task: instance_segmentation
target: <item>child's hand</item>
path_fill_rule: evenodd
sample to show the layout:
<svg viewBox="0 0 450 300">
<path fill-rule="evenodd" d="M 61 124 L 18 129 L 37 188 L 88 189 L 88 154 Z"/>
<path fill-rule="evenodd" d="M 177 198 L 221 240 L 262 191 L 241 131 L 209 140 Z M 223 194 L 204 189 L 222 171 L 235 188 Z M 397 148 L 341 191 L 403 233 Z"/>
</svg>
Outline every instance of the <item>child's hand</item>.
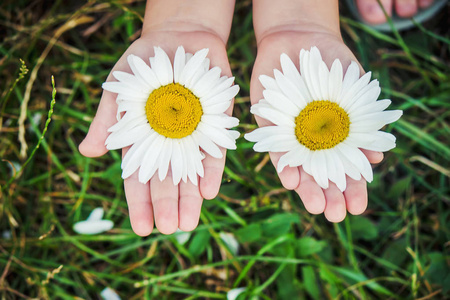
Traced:
<svg viewBox="0 0 450 300">
<path fill-rule="evenodd" d="M 156 175 L 146 184 L 139 183 L 136 172 L 124 181 L 125 191 L 128 204 L 131 223 L 133 229 L 138 235 L 147 236 L 153 231 L 153 221 L 161 233 L 170 234 L 174 232 L 179 228 L 184 231 L 190 231 L 197 227 L 203 199 L 213 199 L 219 191 L 225 160 L 225 150 L 222 149 L 223 159 L 217 159 L 207 155 L 203 161 L 204 169 L 204 177 L 199 179 L 198 186 L 193 185 L 190 181 L 186 183 L 182 182 L 177 186 L 173 186 L 170 170 L 168 176 L 161 182 Z M 211 65 L 220 67 L 223 75 L 231 76 L 231 73 L 223 40 L 213 33 L 197 31 L 191 32 L 148 31 L 130 46 L 115 65 L 106 81 L 115 81 L 112 72 L 118 70 L 131 73 L 126 59 L 129 54 L 137 55 L 147 62 L 149 57 L 154 56 L 153 47 L 158 46 L 165 50 L 173 62 L 174 55 L 178 46 L 183 45 L 187 53 L 194 53 L 203 48 L 209 48 L 208 57 L 211 61 Z M 100 156 L 106 153 L 105 141 L 108 135 L 107 129 L 117 122 L 116 115 L 117 110 L 116 97 L 118 95 L 104 90 L 98 110 L 85 139 L 79 146 L 80 152 L 87 157 L 93 157 Z M 231 114 L 232 108 L 231 106 L 226 113 Z M 129 147 L 123 149 L 123 156 Z"/>
<path fill-rule="evenodd" d="M 259 39 L 258 44 L 258 52 L 253 71 L 251 83 L 251 101 L 253 105 L 263 98 L 263 87 L 258 79 L 261 74 L 273 76 L 273 69 L 281 70 L 280 59 L 280 53 L 286 53 L 299 69 L 299 53 L 302 48 L 308 50 L 313 46 L 317 46 L 320 50 L 323 58 L 329 68 L 336 57 L 340 59 L 345 71 L 352 60 L 357 61 L 352 53 L 345 45 L 339 35 L 332 32 L 296 31 L 282 31 L 273 32 Z M 357 215 L 365 212 L 367 205 L 367 192 L 366 181 L 362 179 L 358 181 L 352 179 L 347 176 L 347 189 L 342 193 L 332 181 L 327 189 L 323 189 L 314 181 L 313 177 L 306 173 L 302 167 L 287 167 L 278 175 L 285 188 L 296 191 L 302 200 L 308 212 L 315 214 L 324 213 L 328 221 L 339 222 L 345 218 L 347 209 L 351 214 Z M 379 163 L 383 157 L 383 153 L 362 150 L 371 163 Z M 276 167 L 279 159 L 284 153 L 272 153 L 269 154 L 273 163 Z M 265 126 L 272 125 L 269 121 L 256 117 L 259 126 Z"/>
</svg>

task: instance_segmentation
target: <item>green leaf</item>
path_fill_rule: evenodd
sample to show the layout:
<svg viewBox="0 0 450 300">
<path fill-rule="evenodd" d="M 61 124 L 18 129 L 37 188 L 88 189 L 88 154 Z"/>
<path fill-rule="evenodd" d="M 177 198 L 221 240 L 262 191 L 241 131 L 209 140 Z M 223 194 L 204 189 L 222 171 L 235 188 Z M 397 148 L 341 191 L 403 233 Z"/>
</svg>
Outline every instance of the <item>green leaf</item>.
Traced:
<svg viewBox="0 0 450 300">
<path fill-rule="evenodd" d="M 428 254 L 430 262 L 430 264 L 424 276 L 431 283 L 437 284 L 443 287 L 446 287 L 445 283 L 450 280 L 450 268 L 447 262 L 446 256 L 439 252 L 433 252 Z M 450 287 L 447 286 L 448 290 Z"/>
<path fill-rule="evenodd" d="M 300 257 L 304 257 L 317 253 L 321 251 L 327 246 L 327 242 L 325 241 L 317 241 L 315 238 L 311 237 L 304 237 L 296 241 L 297 251 L 297 252 Z"/>
<path fill-rule="evenodd" d="M 282 213 L 284 214 L 277 214 L 271 217 L 262 223 L 262 230 L 264 235 L 270 237 L 274 237 L 282 235 L 290 231 L 292 223 L 299 223 L 300 221 L 298 214 Z"/>
<path fill-rule="evenodd" d="M 258 224 L 254 223 L 247 226 L 243 227 L 239 229 L 234 233 L 237 239 L 242 243 L 249 243 L 260 240 L 262 236 L 262 233 L 261 224 Z"/>
<path fill-rule="evenodd" d="M 353 239 L 356 240 L 360 239 L 369 241 L 377 239 L 378 235 L 378 229 L 375 224 L 368 219 L 364 217 L 360 216 L 351 216 L 350 218 L 351 230 Z"/>
<path fill-rule="evenodd" d="M 209 243 L 210 235 L 210 233 L 206 230 L 202 230 L 204 231 L 198 231 L 191 240 L 190 245 L 189 243 L 188 251 L 193 255 L 191 256 L 197 257 L 201 255 L 206 249 Z"/>
<path fill-rule="evenodd" d="M 302 276 L 305 289 L 310 296 L 314 299 L 320 299 L 319 283 L 318 283 L 316 274 L 312 266 L 305 266 L 303 267 L 302 268 Z"/>
</svg>

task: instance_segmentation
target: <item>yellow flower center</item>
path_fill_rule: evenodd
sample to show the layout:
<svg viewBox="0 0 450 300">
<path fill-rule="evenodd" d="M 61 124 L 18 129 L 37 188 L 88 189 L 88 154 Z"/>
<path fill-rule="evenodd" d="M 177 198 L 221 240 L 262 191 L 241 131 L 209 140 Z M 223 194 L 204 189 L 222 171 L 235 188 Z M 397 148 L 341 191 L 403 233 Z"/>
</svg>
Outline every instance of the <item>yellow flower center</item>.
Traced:
<svg viewBox="0 0 450 300">
<path fill-rule="evenodd" d="M 195 130 L 201 119 L 203 112 L 199 98 L 194 95 L 190 90 L 177 83 L 171 83 L 154 90 L 150 95 L 145 106 L 147 118 L 150 125 L 154 130 L 165 137 L 174 138 L 182 138 L 188 136 Z"/>
<path fill-rule="evenodd" d="M 346 139 L 349 133 L 350 121 L 349 117 L 345 110 L 335 103 L 327 100 L 321 100 L 317 101 L 313 101 L 306 106 L 295 119 L 295 133 L 298 141 L 311 150 L 320 150 L 332 148 Z"/>
</svg>

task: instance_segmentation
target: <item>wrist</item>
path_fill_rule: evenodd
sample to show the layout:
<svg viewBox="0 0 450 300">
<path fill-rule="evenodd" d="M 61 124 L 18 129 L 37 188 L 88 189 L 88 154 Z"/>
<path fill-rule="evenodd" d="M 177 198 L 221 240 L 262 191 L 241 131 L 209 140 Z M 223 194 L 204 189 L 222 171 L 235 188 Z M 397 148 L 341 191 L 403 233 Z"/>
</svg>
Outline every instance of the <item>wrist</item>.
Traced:
<svg viewBox="0 0 450 300">
<path fill-rule="evenodd" d="M 304 0 L 298 1 L 282 0 L 278 1 L 266 0 L 255 0 L 253 6 L 253 11 L 254 25 L 256 40 L 258 44 L 269 36 L 275 35 L 279 33 L 313 33 L 324 34 L 341 39 L 339 24 L 339 17 L 338 4 L 337 0 L 326 0 L 316 1 Z"/>
<path fill-rule="evenodd" d="M 149 32 L 204 32 L 212 34 L 218 37 L 226 44 L 229 36 L 234 8 L 234 0 L 217 1 L 212 6 L 210 0 L 191 0 L 187 1 L 181 0 L 148 0 L 147 3 L 142 32 L 142 37 Z"/>
</svg>

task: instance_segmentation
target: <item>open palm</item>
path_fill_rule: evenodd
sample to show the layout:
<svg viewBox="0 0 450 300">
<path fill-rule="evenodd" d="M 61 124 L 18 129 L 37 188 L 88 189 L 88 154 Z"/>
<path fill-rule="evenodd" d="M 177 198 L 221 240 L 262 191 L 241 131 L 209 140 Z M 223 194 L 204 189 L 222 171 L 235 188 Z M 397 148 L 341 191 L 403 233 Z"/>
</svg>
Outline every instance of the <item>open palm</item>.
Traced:
<svg viewBox="0 0 450 300">
<path fill-rule="evenodd" d="M 357 61 L 352 53 L 345 45 L 340 37 L 334 34 L 323 33 L 295 32 L 289 31 L 287 32 L 277 32 L 266 36 L 258 43 L 258 52 L 253 71 L 251 83 L 251 101 L 253 105 L 263 98 L 263 87 L 258 79 L 260 75 L 266 75 L 273 76 L 273 69 L 281 70 L 280 61 L 280 54 L 286 53 L 299 69 L 299 53 L 302 48 L 308 50 L 313 46 L 317 46 L 321 52 L 324 60 L 329 67 L 336 58 L 340 59 L 345 70 L 351 61 Z M 342 193 L 332 181 L 327 189 L 323 189 L 314 181 L 313 177 L 306 173 L 302 167 L 288 167 L 278 174 L 284 188 L 296 191 L 302 200 L 307 210 L 313 214 L 324 213 L 328 221 L 339 222 L 345 218 L 347 209 L 351 214 L 360 214 L 364 212 L 367 206 L 367 192 L 366 181 L 362 179 L 357 181 L 347 177 L 347 189 Z M 377 163 L 383 159 L 382 152 L 363 151 L 371 163 Z M 271 152 L 270 156 L 273 164 L 277 165 L 279 159 L 285 153 Z M 268 121 L 256 116 L 257 123 L 261 126 L 274 125 Z"/>
<path fill-rule="evenodd" d="M 204 177 L 199 179 L 198 187 L 190 182 L 180 182 L 177 186 L 173 185 L 170 169 L 167 177 L 161 182 L 156 174 L 145 184 L 138 182 L 138 171 L 123 181 L 128 205 L 131 224 L 136 234 L 144 236 L 148 235 L 152 232 L 154 221 L 160 233 L 171 234 L 179 228 L 184 231 L 194 230 L 198 224 L 203 199 L 213 199 L 219 191 L 225 160 L 225 150 L 221 149 L 223 153 L 222 159 L 214 158 L 207 154 L 203 161 L 204 171 Z M 126 59 L 128 55 L 133 54 L 147 61 L 149 57 L 154 56 L 153 46 L 160 46 L 173 61 L 176 49 L 180 45 L 184 46 L 186 52 L 193 53 L 203 48 L 209 48 L 209 57 L 211 65 L 221 67 L 222 75 L 231 76 L 231 72 L 225 48 L 223 41 L 214 34 L 203 32 L 150 32 L 133 43 L 121 57 L 113 68 L 106 81 L 115 81 L 111 74 L 115 71 L 131 72 Z M 103 155 L 108 151 L 105 146 L 105 141 L 108 136 L 107 129 L 117 122 L 116 115 L 117 110 L 116 97 L 118 95 L 104 90 L 97 112 L 86 137 L 79 147 L 80 152 L 86 157 L 95 157 Z M 129 147 L 123 149 L 122 156 L 124 156 Z M 231 106 L 226 113 L 231 114 Z"/>
</svg>

